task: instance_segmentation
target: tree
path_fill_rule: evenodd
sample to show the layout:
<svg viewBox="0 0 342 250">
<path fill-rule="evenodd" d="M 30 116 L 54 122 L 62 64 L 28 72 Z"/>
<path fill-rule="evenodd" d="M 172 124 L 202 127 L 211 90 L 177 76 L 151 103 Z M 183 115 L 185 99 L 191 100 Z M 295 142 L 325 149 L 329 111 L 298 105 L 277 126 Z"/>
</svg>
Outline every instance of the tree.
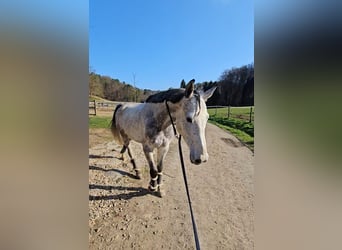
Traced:
<svg viewBox="0 0 342 250">
<path fill-rule="evenodd" d="M 136 72 L 132 73 L 133 77 L 133 83 L 135 91 L 134 98 L 134 102 L 137 102 L 138 96 L 138 89 L 136 87 L 136 73 L 134 73 Z"/>
<path fill-rule="evenodd" d="M 234 106 L 247 105 L 253 105 L 253 98 L 246 98 L 246 95 L 250 96 L 254 96 L 254 87 L 253 89 L 254 83 L 254 64 L 250 64 L 237 68 L 233 68 L 229 70 L 225 70 L 220 77 L 220 85 L 222 92 L 221 94 L 225 96 L 225 103 L 222 105 L 230 105 Z M 246 88 L 247 81 L 249 86 Z"/>
<path fill-rule="evenodd" d="M 101 96 L 103 91 L 102 86 L 101 88 L 100 80 L 99 76 L 94 73 L 90 73 L 89 78 L 89 95 L 91 96 L 98 95 L 96 96 Z"/>
</svg>

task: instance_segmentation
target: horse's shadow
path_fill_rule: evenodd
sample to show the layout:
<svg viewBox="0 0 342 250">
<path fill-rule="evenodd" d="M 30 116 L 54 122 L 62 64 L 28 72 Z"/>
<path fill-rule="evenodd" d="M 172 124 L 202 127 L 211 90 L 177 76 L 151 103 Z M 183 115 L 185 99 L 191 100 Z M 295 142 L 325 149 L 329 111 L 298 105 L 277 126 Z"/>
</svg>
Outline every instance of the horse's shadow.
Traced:
<svg viewBox="0 0 342 250">
<path fill-rule="evenodd" d="M 89 158 L 94 159 L 101 159 L 112 158 L 116 158 L 116 157 L 105 155 L 99 155 L 89 154 Z"/>
<path fill-rule="evenodd" d="M 137 179 L 138 178 L 134 175 L 128 172 L 118 169 L 106 169 L 96 166 L 90 165 L 89 168 L 91 170 L 96 170 L 106 172 L 116 172 L 124 176 L 127 176 L 133 179 Z"/>
<path fill-rule="evenodd" d="M 125 158 L 121 157 L 106 155 L 99 155 L 89 154 L 89 159 L 111 159 L 109 158 L 113 159 L 114 158 L 119 160 L 124 161 L 124 159 Z"/>
<path fill-rule="evenodd" d="M 113 186 L 106 186 L 102 185 L 90 184 L 88 189 L 100 189 L 109 191 L 112 190 L 126 191 L 130 191 L 132 192 L 109 195 L 105 195 L 99 196 L 89 195 L 89 200 L 91 201 L 96 200 L 94 201 L 101 200 L 119 200 L 119 199 L 123 200 L 127 200 L 131 199 L 135 197 L 141 197 L 150 194 L 155 196 L 160 197 L 157 193 L 153 193 L 151 192 L 147 189 L 140 187 L 133 187 Z"/>
<path fill-rule="evenodd" d="M 123 193 L 110 195 L 103 195 L 99 196 L 89 195 L 89 200 L 93 201 L 94 200 L 117 200 L 121 199 L 123 200 L 127 200 L 131 199 L 135 197 L 141 197 L 150 194 L 157 197 L 161 197 L 159 193 L 155 192 L 150 192 L 148 189 L 140 187 L 132 187 L 116 186 L 112 186 L 93 184 L 89 184 L 89 189 L 100 189 L 109 191 L 114 190 L 123 191 Z M 96 166 L 90 165 L 89 168 L 91 170 L 96 170 L 100 171 L 109 172 L 111 171 L 116 172 L 124 176 L 127 176 L 133 179 L 137 179 L 138 178 L 134 175 L 125 171 L 117 169 L 106 169 Z"/>
</svg>

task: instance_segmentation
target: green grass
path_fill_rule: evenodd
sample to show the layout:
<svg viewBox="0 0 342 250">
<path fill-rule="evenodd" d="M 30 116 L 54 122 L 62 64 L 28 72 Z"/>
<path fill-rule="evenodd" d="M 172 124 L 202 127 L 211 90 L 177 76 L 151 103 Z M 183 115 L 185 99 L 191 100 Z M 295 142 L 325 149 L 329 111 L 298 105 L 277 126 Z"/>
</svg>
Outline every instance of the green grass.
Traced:
<svg viewBox="0 0 342 250">
<path fill-rule="evenodd" d="M 249 117 L 250 107 L 245 107 L 241 108 L 233 107 L 231 110 L 231 115 L 229 120 L 227 116 L 228 108 L 218 108 L 217 110 L 213 109 L 208 109 L 208 113 L 210 114 L 209 122 L 210 122 L 230 132 L 249 147 L 254 152 L 254 122 L 249 123 Z M 252 114 L 252 120 L 254 120 L 254 114 Z"/>
<path fill-rule="evenodd" d="M 242 126 L 241 121 L 231 119 L 228 121 L 227 117 L 226 120 L 210 118 L 209 122 L 217 126 L 230 132 L 249 147 L 253 152 L 254 150 L 254 128 L 253 124 L 247 125 L 248 124 L 243 125 Z"/>
<path fill-rule="evenodd" d="M 233 118 L 242 119 L 248 121 L 249 121 L 250 115 L 250 107 L 231 107 L 230 110 L 230 117 Z M 210 108 L 212 109 L 208 109 L 208 114 L 209 112 L 210 116 L 223 117 L 227 117 L 228 115 L 228 108 Z M 254 120 L 254 108 L 253 106 L 252 116 L 252 120 Z"/>
<path fill-rule="evenodd" d="M 242 120 L 231 118 L 229 119 L 225 117 L 210 117 L 210 120 L 223 125 L 226 126 L 242 131 L 252 137 L 254 137 L 254 124 Z"/>
<path fill-rule="evenodd" d="M 111 117 L 106 117 L 94 116 L 90 116 L 89 119 L 89 128 L 109 128 L 110 126 Z"/>
</svg>

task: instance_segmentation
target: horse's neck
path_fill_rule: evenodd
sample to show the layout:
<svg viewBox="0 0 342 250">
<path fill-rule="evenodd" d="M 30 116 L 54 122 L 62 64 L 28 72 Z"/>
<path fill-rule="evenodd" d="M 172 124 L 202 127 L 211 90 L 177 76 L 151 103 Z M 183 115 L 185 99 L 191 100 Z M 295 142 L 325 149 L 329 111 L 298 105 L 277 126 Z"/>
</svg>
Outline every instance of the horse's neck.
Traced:
<svg viewBox="0 0 342 250">
<path fill-rule="evenodd" d="M 158 124 L 157 124 L 160 129 L 163 130 L 170 126 L 171 124 L 171 119 L 169 114 L 165 103 L 159 103 L 155 104 L 154 102 L 153 106 L 149 106 L 148 109 L 149 107 L 151 112 L 152 111 L 154 117 Z M 175 114 L 176 110 L 175 106 L 171 104 L 169 104 L 169 108 L 172 118 L 173 122 L 177 121 L 176 120 Z"/>
</svg>

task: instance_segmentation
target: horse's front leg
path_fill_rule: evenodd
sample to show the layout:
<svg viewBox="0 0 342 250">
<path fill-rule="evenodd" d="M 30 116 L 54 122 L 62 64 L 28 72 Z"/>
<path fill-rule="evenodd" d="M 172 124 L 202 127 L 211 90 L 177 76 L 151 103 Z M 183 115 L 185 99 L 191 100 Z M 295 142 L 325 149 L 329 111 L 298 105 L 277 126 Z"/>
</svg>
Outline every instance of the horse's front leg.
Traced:
<svg viewBox="0 0 342 250">
<path fill-rule="evenodd" d="M 143 148 L 145 155 L 146 158 L 148 162 L 150 169 L 150 174 L 151 180 L 148 189 L 151 191 L 157 191 L 158 186 L 157 181 L 157 177 L 158 179 L 157 173 L 158 173 L 154 163 L 153 154 L 153 150 L 149 147 L 145 145 L 144 144 Z"/>
<path fill-rule="evenodd" d="M 157 155 L 157 164 L 158 176 L 157 183 L 160 187 L 162 180 L 163 162 L 165 158 L 167 151 L 168 153 L 169 147 L 169 143 L 166 144 L 162 146 L 163 147 L 158 148 Z"/>
</svg>

